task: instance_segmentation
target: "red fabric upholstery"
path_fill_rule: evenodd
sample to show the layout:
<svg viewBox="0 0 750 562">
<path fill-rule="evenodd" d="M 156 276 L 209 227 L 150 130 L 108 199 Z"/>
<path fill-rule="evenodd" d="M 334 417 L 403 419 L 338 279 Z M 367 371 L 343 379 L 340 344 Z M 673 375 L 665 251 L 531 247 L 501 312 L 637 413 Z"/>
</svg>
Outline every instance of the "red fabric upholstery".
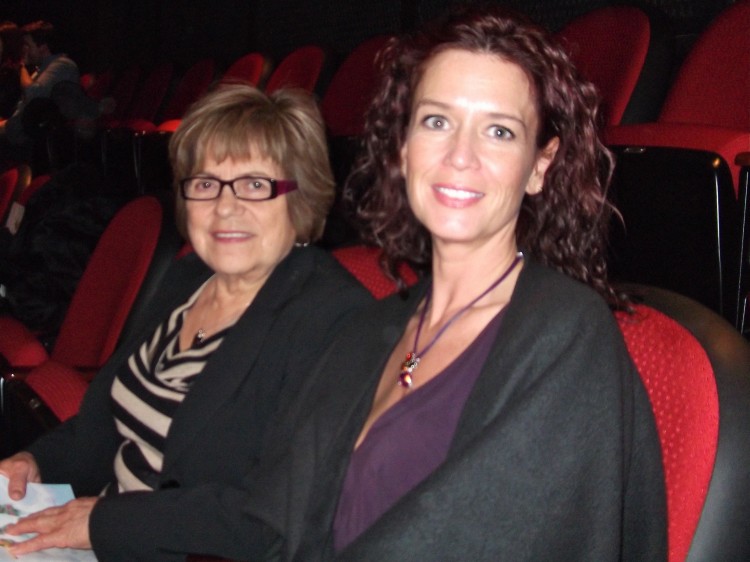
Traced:
<svg viewBox="0 0 750 562">
<path fill-rule="evenodd" d="M 16 193 L 16 188 L 19 176 L 19 172 L 18 168 L 13 167 L 0 174 L 0 219 L 4 218 L 13 200 Z"/>
<path fill-rule="evenodd" d="M 376 56 L 389 40 L 389 36 L 377 36 L 363 42 L 350 53 L 338 68 L 326 90 L 321 102 L 321 111 L 330 134 L 334 136 L 356 136 L 361 134 L 363 130 L 365 113 L 370 103 L 377 84 L 377 74 L 375 63 Z"/>
<path fill-rule="evenodd" d="M 89 73 L 81 76 L 81 84 L 89 97 L 98 101 L 102 99 L 109 91 L 114 81 L 114 72 L 111 70 L 106 70 L 100 73 Z"/>
<path fill-rule="evenodd" d="M 196 63 L 189 69 L 178 83 L 174 93 L 169 99 L 162 115 L 164 121 L 158 125 L 148 119 L 131 119 L 126 123 L 129 128 L 142 133 L 159 132 L 174 132 L 179 124 L 182 116 L 186 113 L 190 105 L 206 93 L 214 78 L 215 66 L 213 59 L 202 59 Z"/>
<path fill-rule="evenodd" d="M 272 73 L 265 88 L 269 94 L 282 87 L 290 87 L 299 88 L 312 93 L 315 89 L 325 61 L 325 52 L 319 46 L 307 45 L 296 49 L 284 57 Z"/>
<path fill-rule="evenodd" d="M 669 562 L 681 562 L 685 560 L 702 511 L 713 470 L 718 440 L 719 420 L 719 404 L 712 366 L 700 343 L 680 324 L 654 309 L 637 305 L 635 315 L 618 312 L 616 316 L 630 353 L 646 386 L 654 411 L 664 459 L 668 512 Z"/>
<path fill-rule="evenodd" d="M 606 129 L 604 136 L 605 143 L 611 146 L 642 146 L 675 147 L 713 152 L 723 157 L 732 173 L 734 193 L 738 197 L 739 181 L 741 167 L 734 162 L 737 154 L 750 150 L 750 129 L 744 131 L 736 129 L 731 129 L 702 125 L 679 124 L 673 123 L 654 123 L 649 124 L 623 125 Z"/>
<path fill-rule="evenodd" d="M 24 193 L 28 188 L 31 181 L 31 168 L 25 164 L 21 164 L 9 169 L 0 175 L 0 227 L 8 227 L 11 232 L 15 233 L 20 223 L 21 216 L 14 212 L 12 217 L 11 214 L 15 203 L 22 205 L 24 204 L 21 200 Z"/>
<path fill-rule="evenodd" d="M 138 91 L 132 105 L 127 112 L 125 119 L 125 126 L 129 126 L 129 122 L 141 119 L 148 121 L 153 121 L 156 117 L 158 111 L 163 102 L 170 84 L 173 74 L 174 68 L 172 63 L 163 63 L 153 68 Z"/>
<path fill-rule="evenodd" d="M 88 72 L 80 75 L 80 85 L 88 94 L 88 90 L 92 87 L 94 83 L 96 78 L 94 72 Z"/>
<path fill-rule="evenodd" d="M 251 52 L 239 58 L 226 70 L 221 79 L 222 82 L 244 82 L 256 86 L 260 84 L 260 82 L 267 70 L 268 65 L 268 61 L 261 53 L 255 52 Z"/>
<path fill-rule="evenodd" d="M 396 283 L 385 275 L 379 265 L 381 249 L 359 245 L 332 250 L 333 256 L 378 299 L 382 299 L 396 292 L 397 288 Z M 399 273 L 407 286 L 416 283 L 418 278 L 414 271 L 406 264 L 402 264 L 399 268 Z"/>
<path fill-rule="evenodd" d="M 102 235 L 79 282 L 65 317 L 51 356 L 53 360 L 70 366 L 84 368 L 97 368 L 105 362 L 114 349 L 131 306 L 146 275 L 158 240 L 162 221 L 161 205 L 155 197 L 145 196 L 132 201 L 119 210 Z"/>
<path fill-rule="evenodd" d="M 40 188 L 50 180 L 51 176 L 48 174 L 42 174 L 33 178 L 28 185 L 24 188 L 19 197 L 18 203 L 25 206 L 32 195 Z"/>
<path fill-rule="evenodd" d="M 86 390 L 89 384 L 80 372 L 70 367 L 54 361 L 47 361 L 31 371 L 25 379 L 26 383 L 61 421 L 65 421 L 77 413 Z"/>
<path fill-rule="evenodd" d="M 162 132 L 171 133 L 175 132 L 181 122 L 181 119 L 171 119 L 161 123 L 156 129 L 157 132 Z"/>
<path fill-rule="evenodd" d="M 602 98 L 604 124 L 615 125 L 620 123 L 636 86 L 648 52 L 651 31 L 648 17 L 642 10 L 631 6 L 608 6 L 590 12 L 573 20 L 558 33 L 558 37 L 566 47 L 572 59 L 583 76 L 597 86 Z"/>
<path fill-rule="evenodd" d="M 750 31 L 750 0 L 739 0 L 719 14 L 697 41 L 683 63 L 666 100 L 658 122 L 702 124 L 750 131 Z"/>
<path fill-rule="evenodd" d="M 215 63 L 213 59 L 207 58 L 198 61 L 188 69 L 178 83 L 174 92 L 167 103 L 162 115 L 162 120 L 168 120 L 181 118 L 185 113 L 191 104 L 205 94 L 214 78 L 215 70 Z"/>
<path fill-rule="evenodd" d="M 711 23 L 691 49 L 668 93 L 657 124 L 616 127 L 606 131 L 605 142 L 610 145 L 654 146 L 677 147 L 706 150 L 718 153 L 726 161 L 733 173 L 734 189 L 738 193 L 739 167 L 734 163 L 738 152 L 750 150 L 750 76 L 750 32 L 750 0 L 740 0 L 727 8 Z"/>
<path fill-rule="evenodd" d="M 23 324 L 10 315 L 0 316 L 0 353 L 10 365 L 18 367 L 29 367 L 38 365 L 49 358 L 47 351 L 34 334 Z"/>
<path fill-rule="evenodd" d="M 131 104 L 142 73 L 142 68 L 138 65 L 133 65 L 121 71 L 109 95 L 114 101 L 115 106 L 113 112 L 102 121 L 114 121 L 123 118 L 127 115 L 127 111 Z"/>
</svg>

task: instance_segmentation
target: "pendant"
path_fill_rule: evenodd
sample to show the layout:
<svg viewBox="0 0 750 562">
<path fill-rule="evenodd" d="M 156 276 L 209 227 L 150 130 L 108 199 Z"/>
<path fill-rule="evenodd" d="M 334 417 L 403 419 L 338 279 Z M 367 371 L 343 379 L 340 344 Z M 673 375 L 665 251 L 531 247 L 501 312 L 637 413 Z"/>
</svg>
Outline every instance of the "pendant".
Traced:
<svg viewBox="0 0 750 562">
<path fill-rule="evenodd" d="M 197 344 L 202 344 L 206 337 L 206 333 L 203 328 L 199 328 L 194 338 L 194 346 Z"/>
<path fill-rule="evenodd" d="M 413 384 L 413 380 L 411 374 L 416 368 L 418 366 L 420 359 L 413 351 L 406 354 L 406 358 L 401 367 L 401 371 L 399 375 L 399 384 L 406 389 L 411 388 Z"/>
</svg>

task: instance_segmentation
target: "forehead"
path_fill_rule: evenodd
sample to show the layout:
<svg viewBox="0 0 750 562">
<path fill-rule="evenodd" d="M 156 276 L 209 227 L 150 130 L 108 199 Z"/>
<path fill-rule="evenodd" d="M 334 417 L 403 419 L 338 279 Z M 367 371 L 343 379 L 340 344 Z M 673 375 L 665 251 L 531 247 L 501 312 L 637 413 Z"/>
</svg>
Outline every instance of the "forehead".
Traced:
<svg viewBox="0 0 750 562">
<path fill-rule="evenodd" d="M 281 177 L 282 171 L 280 166 L 271 158 L 260 152 L 255 148 L 246 154 L 240 157 L 234 157 L 230 155 L 222 156 L 217 154 L 211 150 L 207 151 L 204 161 L 200 167 L 200 171 L 204 173 L 231 174 L 235 176 L 246 175 L 262 175 L 277 178 Z"/>
<path fill-rule="evenodd" d="M 472 52 L 460 49 L 449 49 L 439 53 L 427 61 L 424 71 L 415 91 L 414 103 L 418 104 L 426 98 L 433 101 L 485 109 L 492 112 L 512 113 L 536 121 L 537 115 L 535 95 L 530 81 L 524 70 L 518 65 L 493 54 Z"/>
</svg>

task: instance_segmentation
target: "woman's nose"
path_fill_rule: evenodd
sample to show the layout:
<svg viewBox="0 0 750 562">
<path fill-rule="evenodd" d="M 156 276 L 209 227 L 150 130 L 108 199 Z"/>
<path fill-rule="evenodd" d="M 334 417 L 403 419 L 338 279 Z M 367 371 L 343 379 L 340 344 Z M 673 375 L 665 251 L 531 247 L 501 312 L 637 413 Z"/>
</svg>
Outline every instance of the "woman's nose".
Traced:
<svg viewBox="0 0 750 562">
<path fill-rule="evenodd" d="M 461 169 L 474 168 L 478 167 L 479 162 L 476 150 L 476 140 L 467 130 L 458 130 L 450 141 L 446 155 L 445 163 L 457 169 Z"/>
<path fill-rule="evenodd" d="M 239 201 L 235 195 L 233 190 L 229 184 L 222 185 L 222 187 L 218 197 L 216 200 L 216 212 L 221 215 L 225 215 L 233 213 L 241 206 Z"/>
</svg>

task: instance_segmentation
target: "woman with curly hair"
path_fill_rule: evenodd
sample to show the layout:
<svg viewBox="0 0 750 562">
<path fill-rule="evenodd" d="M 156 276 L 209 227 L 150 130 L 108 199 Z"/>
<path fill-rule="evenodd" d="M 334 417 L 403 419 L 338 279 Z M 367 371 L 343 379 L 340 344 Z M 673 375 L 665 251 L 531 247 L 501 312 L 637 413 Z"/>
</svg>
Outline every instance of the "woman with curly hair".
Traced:
<svg viewBox="0 0 750 562">
<path fill-rule="evenodd" d="M 613 160 L 597 137 L 597 96 L 593 86 L 581 80 L 562 49 L 540 28 L 498 9 L 467 10 L 412 36 L 393 41 L 381 56 L 384 79 L 368 116 L 364 154 L 351 182 L 369 187 L 360 199 L 359 215 L 369 226 L 369 238 L 383 248 L 389 272 L 400 259 L 423 266 L 427 273 L 405 298 L 397 295 L 374 306 L 346 328 L 323 359 L 287 434 L 274 440 L 280 450 L 267 457 L 276 459 L 250 507 L 278 531 L 275 547 L 284 560 L 452 560 L 575 561 L 664 560 L 666 556 L 665 494 L 659 443 L 648 398 L 608 306 L 620 300 L 607 280 L 604 252 L 611 209 L 604 198 Z"/>
</svg>

